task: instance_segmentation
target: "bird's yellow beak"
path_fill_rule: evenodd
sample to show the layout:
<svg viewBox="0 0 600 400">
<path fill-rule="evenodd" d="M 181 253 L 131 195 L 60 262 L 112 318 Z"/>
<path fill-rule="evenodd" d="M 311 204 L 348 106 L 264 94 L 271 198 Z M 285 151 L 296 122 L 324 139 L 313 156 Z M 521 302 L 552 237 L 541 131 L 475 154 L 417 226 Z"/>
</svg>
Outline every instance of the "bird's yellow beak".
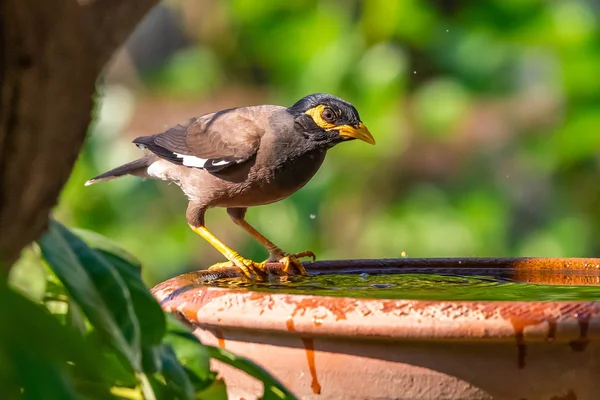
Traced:
<svg viewBox="0 0 600 400">
<path fill-rule="evenodd" d="M 376 143 L 374 138 L 366 126 L 361 122 L 356 125 L 345 125 L 339 126 L 335 128 L 339 133 L 339 135 L 343 137 L 347 137 L 361 140 L 369 144 L 373 145 Z"/>
</svg>

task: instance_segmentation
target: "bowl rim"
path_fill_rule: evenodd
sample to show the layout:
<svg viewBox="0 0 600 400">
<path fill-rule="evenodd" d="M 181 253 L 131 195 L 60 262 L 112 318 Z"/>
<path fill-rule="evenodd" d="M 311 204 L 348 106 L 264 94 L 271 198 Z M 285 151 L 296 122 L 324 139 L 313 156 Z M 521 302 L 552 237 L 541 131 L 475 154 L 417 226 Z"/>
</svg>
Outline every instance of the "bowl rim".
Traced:
<svg viewBox="0 0 600 400">
<path fill-rule="evenodd" d="M 156 285 L 152 291 L 164 310 L 174 314 L 191 326 L 214 330 L 249 330 L 314 337 L 318 336 L 364 338 L 378 340 L 447 340 L 516 341 L 568 342 L 574 351 L 584 350 L 590 340 L 600 338 L 600 301 L 472 301 L 404 300 L 338 297 L 317 295 L 270 293 L 207 286 L 202 283 L 219 277 L 239 275 L 239 270 L 233 268 L 223 271 L 199 271 L 179 275 Z M 305 264 L 309 273 L 357 273 L 359 264 L 370 265 L 370 272 L 384 268 L 387 272 L 397 269 L 417 268 L 431 271 L 437 268 L 475 268 L 480 267 L 532 271 L 585 271 L 600 274 L 600 258 L 541 258 L 521 257 L 517 258 L 438 258 L 323 261 Z M 275 262 L 268 266 L 276 274 L 283 267 Z"/>
</svg>

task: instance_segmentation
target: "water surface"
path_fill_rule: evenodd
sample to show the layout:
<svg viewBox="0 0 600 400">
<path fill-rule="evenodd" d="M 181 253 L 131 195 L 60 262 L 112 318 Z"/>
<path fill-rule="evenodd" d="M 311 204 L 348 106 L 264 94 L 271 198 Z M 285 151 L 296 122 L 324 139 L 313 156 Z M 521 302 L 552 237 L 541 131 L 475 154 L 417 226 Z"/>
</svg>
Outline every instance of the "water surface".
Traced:
<svg viewBox="0 0 600 400">
<path fill-rule="evenodd" d="M 365 274 L 329 275 L 322 275 L 303 277 L 273 278 L 270 282 L 260 283 L 250 283 L 235 279 L 225 279 L 212 284 L 219 287 L 240 288 L 260 292 L 319 295 L 344 297 L 391 299 L 448 300 L 480 300 L 547 301 L 600 300 L 600 286 L 551 285 L 520 282 L 505 276 L 483 275 L 462 276 L 458 275 L 412 274 L 392 274 L 370 275 Z"/>
</svg>

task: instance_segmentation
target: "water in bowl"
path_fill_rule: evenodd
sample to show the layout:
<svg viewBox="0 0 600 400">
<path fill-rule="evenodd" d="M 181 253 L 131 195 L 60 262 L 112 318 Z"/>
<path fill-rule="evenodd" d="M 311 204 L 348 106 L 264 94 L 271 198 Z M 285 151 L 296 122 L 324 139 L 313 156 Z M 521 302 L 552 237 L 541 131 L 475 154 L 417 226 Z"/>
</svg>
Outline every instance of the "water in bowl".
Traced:
<svg viewBox="0 0 600 400">
<path fill-rule="evenodd" d="M 510 277 L 506 274 L 467 275 L 418 273 L 407 273 L 403 274 L 329 274 L 301 277 L 272 278 L 269 282 L 244 282 L 239 279 L 224 279 L 211 283 L 216 286 L 263 292 L 362 298 L 434 300 L 539 301 L 547 301 L 600 300 L 600 286 L 590 285 L 564 285 L 523 282 Z"/>
</svg>

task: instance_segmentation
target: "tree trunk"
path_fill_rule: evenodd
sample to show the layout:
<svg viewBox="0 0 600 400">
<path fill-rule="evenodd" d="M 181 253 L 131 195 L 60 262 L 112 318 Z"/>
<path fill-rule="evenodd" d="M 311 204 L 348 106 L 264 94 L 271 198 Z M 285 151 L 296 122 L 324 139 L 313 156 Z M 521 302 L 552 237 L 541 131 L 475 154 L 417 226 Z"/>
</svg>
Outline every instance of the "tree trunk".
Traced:
<svg viewBox="0 0 600 400">
<path fill-rule="evenodd" d="M 71 172 L 91 121 L 96 79 L 112 53 L 125 39 L 142 17 L 154 4 L 156 0 L 79 0 L 54 0 L 50 1 L 28 0 L 2 0 L 0 7 L 0 135 L 0 264 L 6 273 L 18 257 L 23 247 L 35 240 L 44 232 L 50 212 Z"/>
</svg>

